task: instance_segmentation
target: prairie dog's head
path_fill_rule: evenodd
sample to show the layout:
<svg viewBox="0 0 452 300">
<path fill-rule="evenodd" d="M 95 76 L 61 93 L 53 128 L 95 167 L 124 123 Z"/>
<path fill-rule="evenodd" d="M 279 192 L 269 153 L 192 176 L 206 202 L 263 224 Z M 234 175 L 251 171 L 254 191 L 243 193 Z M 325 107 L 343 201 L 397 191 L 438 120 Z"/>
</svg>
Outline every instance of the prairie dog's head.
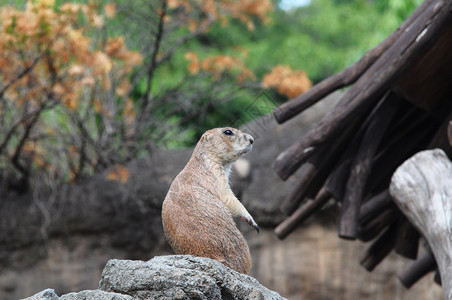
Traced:
<svg viewBox="0 0 452 300">
<path fill-rule="evenodd" d="M 229 127 L 222 128 L 216 128 L 208 131 L 203 134 L 197 146 L 197 151 L 202 151 L 209 155 L 211 158 L 218 159 L 223 164 L 227 164 L 231 163 L 252 150 L 252 146 L 254 139 L 251 135 L 244 133 L 237 129 Z"/>
</svg>

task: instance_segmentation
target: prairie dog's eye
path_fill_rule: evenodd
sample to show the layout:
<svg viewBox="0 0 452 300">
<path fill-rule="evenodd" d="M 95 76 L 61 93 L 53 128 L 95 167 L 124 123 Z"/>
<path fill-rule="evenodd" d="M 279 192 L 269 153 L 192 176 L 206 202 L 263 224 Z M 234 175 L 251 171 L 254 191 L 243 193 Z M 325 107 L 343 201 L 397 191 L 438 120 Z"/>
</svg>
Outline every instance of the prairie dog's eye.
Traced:
<svg viewBox="0 0 452 300">
<path fill-rule="evenodd" d="M 228 129 L 228 130 L 223 131 L 223 132 L 225 135 L 229 135 L 232 136 L 233 134 L 233 132 L 232 131 Z"/>
</svg>

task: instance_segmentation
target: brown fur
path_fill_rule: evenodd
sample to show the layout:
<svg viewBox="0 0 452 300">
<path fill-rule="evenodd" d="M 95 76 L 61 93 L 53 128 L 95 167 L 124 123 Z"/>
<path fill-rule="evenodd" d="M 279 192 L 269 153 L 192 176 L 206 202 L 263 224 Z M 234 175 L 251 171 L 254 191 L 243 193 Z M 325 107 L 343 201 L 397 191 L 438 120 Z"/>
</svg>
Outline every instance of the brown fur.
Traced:
<svg viewBox="0 0 452 300">
<path fill-rule="evenodd" d="M 255 224 L 248 212 L 235 197 L 230 189 L 228 180 L 230 164 L 238 158 L 251 150 L 252 137 L 236 129 L 230 128 L 217 128 L 208 131 L 202 136 L 186 166 L 173 181 L 163 204 L 162 212 L 163 228 L 168 241 L 176 254 L 187 254 L 214 259 L 241 273 L 247 274 L 251 266 L 251 259 L 249 249 L 246 241 L 233 220 L 233 215 L 239 215 L 249 222 Z M 233 135 L 225 135 L 224 130 L 231 130 Z"/>
</svg>

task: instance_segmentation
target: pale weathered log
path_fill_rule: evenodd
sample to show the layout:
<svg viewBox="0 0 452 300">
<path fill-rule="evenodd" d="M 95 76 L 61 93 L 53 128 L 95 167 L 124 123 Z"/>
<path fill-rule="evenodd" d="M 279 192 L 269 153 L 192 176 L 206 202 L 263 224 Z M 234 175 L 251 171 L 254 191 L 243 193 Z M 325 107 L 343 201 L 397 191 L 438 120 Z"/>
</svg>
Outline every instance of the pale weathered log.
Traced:
<svg viewBox="0 0 452 300">
<path fill-rule="evenodd" d="M 452 300 L 452 182 L 452 164 L 442 149 L 434 149 L 421 152 L 412 157 L 400 166 L 393 175 L 390 186 L 390 192 L 395 202 L 410 221 L 422 234 L 427 239 L 436 260 L 441 275 L 445 299 Z"/>
</svg>

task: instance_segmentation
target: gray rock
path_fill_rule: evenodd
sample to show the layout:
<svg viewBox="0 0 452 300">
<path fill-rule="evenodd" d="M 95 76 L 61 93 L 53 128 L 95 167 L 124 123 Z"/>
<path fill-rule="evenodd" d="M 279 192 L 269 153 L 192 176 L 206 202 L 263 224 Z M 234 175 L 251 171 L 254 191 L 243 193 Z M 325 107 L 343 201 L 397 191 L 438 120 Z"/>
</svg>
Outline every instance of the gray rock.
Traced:
<svg viewBox="0 0 452 300">
<path fill-rule="evenodd" d="M 98 288 L 102 290 L 127 294 L 139 299 L 284 299 L 278 294 L 264 287 L 255 279 L 249 276 L 238 273 L 218 262 L 208 258 L 203 258 L 186 255 L 175 255 L 173 256 L 159 256 L 148 261 L 110 260 L 104 269 Z"/>
<path fill-rule="evenodd" d="M 76 293 L 71 293 L 61 296 L 60 300 L 93 300 L 91 299 L 100 300 L 133 300 L 133 297 L 126 295 L 116 293 L 97 290 L 87 290 Z"/>
<path fill-rule="evenodd" d="M 30 297 L 23 299 L 24 300 L 59 300 L 60 298 L 55 292 L 53 289 L 46 289 Z"/>
<path fill-rule="evenodd" d="M 24 300 L 89 300 L 93 299 L 98 300 L 133 300 L 134 298 L 130 296 L 117 293 L 109 292 L 98 290 L 85 290 L 77 293 L 75 292 L 66 294 L 60 297 L 57 295 L 53 289 L 46 289 L 30 297 L 23 299 Z"/>
</svg>

